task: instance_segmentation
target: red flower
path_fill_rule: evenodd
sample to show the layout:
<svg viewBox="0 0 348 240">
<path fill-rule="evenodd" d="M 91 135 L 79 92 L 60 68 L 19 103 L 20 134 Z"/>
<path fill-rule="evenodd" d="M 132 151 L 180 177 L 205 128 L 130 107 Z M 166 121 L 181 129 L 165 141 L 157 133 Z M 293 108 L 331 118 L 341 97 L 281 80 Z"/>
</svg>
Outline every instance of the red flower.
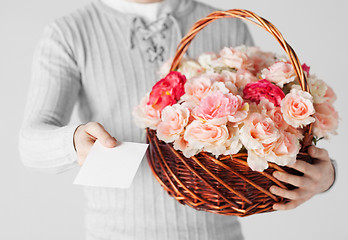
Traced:
<svg viewBox="0 0 348 240">
<path fill-rule="evenodd" d="M 302 67 L 303 71 L 304 71 L 308 74 L 306 75 L 309 76 L 310 66 L 309 66 L 304 63 L 303 65 L 302 63 Z"/>
<path fill-rule="evenodd" d="M 186 77 L 180 73 L 174 71 L 169 73 L 166 77 L 157 82 L 153 87 L 149 97 L 148 105 L 150 105 L 157 110 L 161 110 L 167 106 L 175 104 L 185 92 L 184 89 L 184 85 L 186 82 Z"/>
<path fill-rule="evenodd" d="M 245 99 L 249 100 L 258 104 L 260 100 L 264 98 L 269 100 L 271 102 L 276 106 L 280 106 L 281 101 L 285 96 L 284 92 L 277 86 L 265 79 L 263 79 L 256 82 L 255 82 L 247 84 L 243 91 L 244 96 L 244 100 Z"/>
</svg>

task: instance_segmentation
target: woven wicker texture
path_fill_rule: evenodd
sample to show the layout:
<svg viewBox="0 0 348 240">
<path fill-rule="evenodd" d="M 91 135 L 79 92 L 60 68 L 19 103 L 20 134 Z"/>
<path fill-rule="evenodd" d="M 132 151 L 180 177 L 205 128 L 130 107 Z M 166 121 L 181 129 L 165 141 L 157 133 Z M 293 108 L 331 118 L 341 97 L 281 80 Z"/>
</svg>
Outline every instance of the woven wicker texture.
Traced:
<svg viewBox="0 0 348 240">
<path fill-rule="evenodd" d="M 149 165 L 155 177 L 167 192 L 182 204 L 186 204 L 196 209 L 226 215 L 248 216 L 253 214 L 273 211 L 273 203 L 284 203 L 289 200 L 274 195 L 268 191 L 273 184 L 286 189 L 294 189 L 294 186 L 280 182 L 271 175 L 276 170 L 301 175 L 299 171 L 286 167 L 281 167 L 275 164 L 269 163 L 269 168 L 262 172 L 252 171 L 247 164 L 247 153 L 240 153 L 229 156 L 221 156 L 217 159 L 210 154 L 202 152 L 190 158 L 184 157 L 180 151 L 176 151 L 171 144 L 164 143 L 157 138 L 154 130 L 147 129 L 147 140 L 150 145 L 147 155 Z M 238 9 L 214 12 L 196 22 L 179 44 L 171 66 L 171 71 L 176 70 L 182 58 L 195 36 L 210 23 L 221 18 L 240 18 L 253 23 L 266 30 L 274 36 L 287 54 L 295 70 L 301 86 L 304 91 L 309 91 L 305 75 L 300 62 L 295 52 L 284 39 L 281 33 L 276 29 L 274 25 L 250 11 Z M 305 136 L 300 152 L 296 159 L 310 162 L 311 160 L 306 152 L 307 148 L 312 143 L 311 125 L 305 129 Z"/>
</svg>

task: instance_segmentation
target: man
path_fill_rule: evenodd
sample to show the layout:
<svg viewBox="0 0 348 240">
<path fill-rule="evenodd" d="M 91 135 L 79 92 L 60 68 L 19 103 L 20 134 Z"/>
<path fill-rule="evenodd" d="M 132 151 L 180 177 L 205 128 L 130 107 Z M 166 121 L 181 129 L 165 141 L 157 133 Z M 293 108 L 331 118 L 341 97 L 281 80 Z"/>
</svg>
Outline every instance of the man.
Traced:
<svg viewBox="0 0 348 240">
<path fill-rule="evenodd" d="M 131 113 L 133 108 L 157 80 L 156 72 L 163 61 L 172 56 L 179 41 L 196 20 L 217 9 L 191 0 L 168 0 L 164 1 L 148 0 L 131 1 L 117 0 L 97 0 L 82 9 L 52 23 L 45 29 L 43 37 L 35 54 L 32 81 L 25 117 L 20 137 L 20 149 L 23 162 L 26 166 L 48 172 L 62 172 L 83 163 L 94 141 L 98 139 L 107 147 L 115 147 L 116 140 L 141 142 L 145 141 L 142 130 L 134 126 Z M 197 211 L 180 204 L 166 194 L 153 177 L 147 163 L 143 161 L 131 187 L 127 190 L 86 187 L 86 219 L 87 239 L 242 239 L 240 225 L 236 217 L 226 216 Z M 298 161 L 292 167 L 304 173 L 302 177 L 276 172 L 275 177 L 282 181 L 298 186 L 297 190 L 287 191 L 274 186 L 270 190 L 275 194 L 292 200 L 286 205 L 275 204 L 274 208 L 278 210 L 291 209 L 306 201 L 316 194 L 327 190 L 334 182 L 334 171 L 327 152 L 322 149 L 311 147 L 309 151 L 311 156 L 318 159 L 313 165 Z M 226 19 L 217 21 L 214 27 L 208 26 L 195 40 L 188 50 L 189 55 L 194 56 L 204 51 L 217 51 L 225 46 L 252 45 L 252 39 L 246 25 L 238 19 Z M 87 124 L 68 125 L 73 107 L 77 101 L 81 122 Z"/>
</svg>

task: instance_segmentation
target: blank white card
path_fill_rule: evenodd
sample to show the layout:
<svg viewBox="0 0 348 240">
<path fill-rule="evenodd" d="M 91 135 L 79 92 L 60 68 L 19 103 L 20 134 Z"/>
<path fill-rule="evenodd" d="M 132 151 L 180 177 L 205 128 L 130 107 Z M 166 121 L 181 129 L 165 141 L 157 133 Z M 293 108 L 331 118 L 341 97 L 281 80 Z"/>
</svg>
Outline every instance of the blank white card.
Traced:
<svg viewBox="0 0 348 240">
<path fill-rule="evenodd" d="M 128 142 L 117 142 L 117 146 L 113 148 L 104 147 L 98 139 L 92 147 L 86 159 L 74 181 L 74 184 L 100 187 L 123 188 L 128 188 L 131 184 L 148 146 L 147 144 Z"/>
</svg>

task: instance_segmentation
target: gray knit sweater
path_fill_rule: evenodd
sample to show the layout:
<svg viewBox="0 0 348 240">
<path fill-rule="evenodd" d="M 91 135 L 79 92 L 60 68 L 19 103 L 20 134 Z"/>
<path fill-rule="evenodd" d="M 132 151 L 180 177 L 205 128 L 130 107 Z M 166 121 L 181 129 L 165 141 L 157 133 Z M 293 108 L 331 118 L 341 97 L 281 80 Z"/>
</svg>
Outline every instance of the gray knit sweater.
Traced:
<svg viewBox="0 0 348 240">
<path fill-rule="evenodd" d="M 149 28 L 140 17 L 121 13 L 96 0 L 83 8 L 55 21 L 46 27 L 33 59 L 33 70 L 25 116 L 20 134 L 20 152 L 23 163 L 28 167 L 47 172 L 61 172 L 77 166 L 77 156 L 73 146 L 73 133 L 78 125 L 68 125 L 74 105 L 78 104 L 78 110 L 81 123 L 96 121 L 104 125 L 105 129 L 121 141 L 145 142 L 145 131 L 136 127 L 133 121 L 131 112 L 158 79 L 156 72 L 163 62 L 174 54 L 178 42 L 196 20 L 217 9 L 191 0 L 168 1 L 171 10 L 169 14 L 163 14 Z M 152 175 L 146 161 L 143 161 L 130 188 L 124 189 L 86 187 L 86 239 L 146 239 L 151 240 L 182 239 L 242 239 L 240 226 L 236 217 L 218 215 L 194 210 L 177 202 L 165 192 Z M 222 19 L 211 24 L 200 33 L 189 47 L 188 56 L 194 57 L 203 52 L 218 51 L 224 46 L 251 45 L 252 40 L 245 24 L 236 19 Z"/>
</svg>

